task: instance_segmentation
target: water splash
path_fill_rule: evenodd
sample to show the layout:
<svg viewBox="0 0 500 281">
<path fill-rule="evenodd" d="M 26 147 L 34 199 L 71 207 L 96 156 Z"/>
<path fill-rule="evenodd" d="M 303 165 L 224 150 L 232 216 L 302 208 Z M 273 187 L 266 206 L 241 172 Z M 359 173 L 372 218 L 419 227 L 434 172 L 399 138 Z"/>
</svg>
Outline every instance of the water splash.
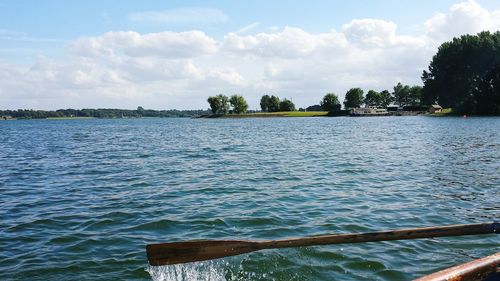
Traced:
<svg viewBox="0 0 500 281">
<path fill-rule="evenodd" d="M 221 281 L 226 280 L 224 272 L 224 264 L 217 261 L 209 261 L 205 262 L 202 262 L 164 266 L 149 266 L 146 270 L 150 275 L 154 281 Z"/>
</svg>

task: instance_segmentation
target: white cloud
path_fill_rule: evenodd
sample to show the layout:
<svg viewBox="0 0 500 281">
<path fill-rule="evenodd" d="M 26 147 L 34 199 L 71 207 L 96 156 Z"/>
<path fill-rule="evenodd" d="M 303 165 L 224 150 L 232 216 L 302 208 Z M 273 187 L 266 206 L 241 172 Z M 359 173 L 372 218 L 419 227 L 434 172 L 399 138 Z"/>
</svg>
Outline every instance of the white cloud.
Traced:
<svg viewBox="0 0 500 281">
<path fill-rule="evenodd" d="M 199 79 L 203 77 L 202 71 L 193 64 L 192 60 L 163 60 L 155 58 L 133 58 L 121 62 L 112 68 L 122 69 L 122 76 L 129 81 L 132 81 L 136 83 L 142 83 L 152 81 L 165 81 L 181 79 Z"/>
<path fill-rule="evenodd" d="M 333 49 L 344 46 L 346 41 L 343 35 L 334 32 L 322 34 L 311 34 L 299 28 L 289 27 L 285 27 L 282 31 L 269 33 L 260 33 L 256 35 L 241 36 L 235 33 L 230 33 L 225 36 L 222 47 L 225 51 L 242 54 L 253 55 L 272 58 L 286 58 L 293 59 L 310 55 L 320 49 L 326 48 Z"/>
<path fill-rule="evenodd" d="M 366 47 L 382 47 L 412 45 L 422 46 L 426 43 L 419 38 L 415 38 L 410 36 L 400 36 L 396 35 L 397 25 L 393 22 L 376 19 L 362 19 L 360 20 L 354 20 L 349 23 L 342 26 L 342 31 L 349 41 L 354 44 Z"/>
<path fill-rule="evenodd" d="M 228 16 L 223 11 L 212 8 L 176 8 L 178 9 L 173 9 L 161 11 L 146 11 L 133 13 L 128 16 L 129 20 L 137 22 L 163 23 L 166 24 L 188 24 L 211 23 L 223 23 L 228 20 Z"/>
<path fill-rule="evenodd" d="M 392 43 L 394 37 L 396 37 L 396 29 L 397 25 L 394 23 L 376 19 L 362 19 L 360 20 L 354 20 L 349 23 L 342 26 L 342 31 L 350 42 L 357 44 L 368 46 L 373 46 L 382 47 Z"/>
<path fill-rule="evenodd" d="M 489 11 L 481 6 L 474 0 L 467 0 L 467 1 L 456 4 L 451 7 L 447 13 L 438 13 L 424 23 L 427 30 L 427 35 L 432 39 L 440 43 L 454 37 L 466 34 L 475 34 L 481 31 L 488 30 L 494 31 L 500 29 L 500 11 Z"/>
<path fill-rule="evenodd" d="M 132 31 L 107 32 L 99 36 L 79 38 L 67 44 L 68 55 L 64 61 L 58 61 L 43 57 L 28 66 L 0 61 L 0 104 L 11 108 L 112 107 L 134 108 L 139 105 L 151 108 L 207 108 L 206 96 L 219 93 L 244 95 L 252 108 L 258 108 L 260 96 L 266 92 L 293 99 L 298 108 L 317 103 L 326 92 L 336 92 L 341 98 L 350 87 L 381 90 L 390 88 L 399 81 L 409 84 L 419 84 L 422 71 L 428 64 L 436 50 L 437 44 L 463 33 L 476 33 L 482 30 L 498 30 L 500 26 L 500 11 L 489 11 L 470 0 L 452 6 L 446 13 L 436 14 L 423 24 L 424 31 L 417 35 L 411 36 L 400 34 L 396 23 L 379 19 L 356 19 L 342 25 L 339 30 L 315 33 L 296 27 L 272 28 L 266 32 L 247 34 L 260 24 L 254 23 L 227 34 L 221 39 L 215 39 L 198 30 L 179 32 L 162 32 L 143 34 Z M 0 30 L 0 36 L 23 36 L 23 34 Z M 134 20 L 141 20 L 138 15 Z"/>
<path fill-rule="evenodd" d="M 113 56 L 120 52 L 132 57 L 150 57 L 181 58 L 194 57 L 206 54 L 210 54 L 216 52 L 217 48 L 217 44 L 215 40 L 209 37 L 204 33 L 200 31 L 174 32 L 163 32 L 146 34 L 142 35 L 136 32 L 129 31 L 127 32 L 108 32 L 99 37 L 81 38 L 69 44 L 68 47 L 73 54 L 82 56 L 91 57 Z"/>
</svg>

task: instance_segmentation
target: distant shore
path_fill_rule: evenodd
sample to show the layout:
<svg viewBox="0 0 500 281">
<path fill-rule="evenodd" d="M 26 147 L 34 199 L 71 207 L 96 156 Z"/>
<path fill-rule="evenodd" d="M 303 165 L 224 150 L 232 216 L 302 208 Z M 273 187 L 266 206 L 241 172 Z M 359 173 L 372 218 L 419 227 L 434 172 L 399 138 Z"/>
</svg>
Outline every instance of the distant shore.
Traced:
<svg viewBox="0 0 500 281">
<path fill-rule="evenodd" d="M 431 113 L 428 111 L 406 111 L 404 110 L 383 112 L 383 114 L 353 114 L 348 110 L 342 110 L 333 112 L 323 111 L 291 111 L 269 112 L 252 111 L 247 113 L 237 114 L 211 114 L 207 111 L 174 111 L 152 111 L 153 113 L 162 112 L 176 113 L 183 112 L 189 114 L 166 115 L 158 116 L 138 115 L 136 111 L 130 110 L 113 110 L 119 112 L 135 113 L 128 115 L 116 114 L 112 115 L 96 116 L 63 116 L 55 117 L 39 115 L 23 115 L 19 116 L 5 115 L 0 115 L 0 121 L 21 120 L 38 120 L 42 119 L 49 120 L 76 120 L 99 119 L 127 119 L 150 118 L 191 118 L 214 119 L 230 119 L 253 118 L 277 118 L 300 117 L 338 117 L 342 116 L 353 117 L 369 117 L 392 116 L 432 116 L 436 117 L 453 116 L 462 116 L 453 113 L 451 109 L 447 108 L 442 110 L 441 112 Z M 111 111 L 111 110 L 101 109 L 98 111 Z M 16 113 L 14 110 L 8 113 Z M 41 112 L 39 111 L 29 111 L 32 112 Z"/>
<path fill-rule="evenodd" d="M 345 111 L 330 113 L 327 111 L 313 111 L 309 112 L 297 111 L 293 111 L 289 112 L 274 112 L 270 113 L 266 112 L 262 112 L 239 114 L 215 114 L 199 116 L 193 118 L 225 118 L 229 119 L 246 118 L 268 118 L 291 117 L 339 117 L 343 116 L 352 117 L 364 117 L 397 116 L 444 116 L 449 114 L 432 114 L 428 112 L 417 111 L 405 111 L 389 112 L 385 114 L 381 115 L 373 115 L 353 116 Z"/>
<path fill-rule="evenodd" d="M 328 111 L 313 111 L 309 112 L 295 111 L 290 111 L 288 112 L 260 112 L 240 114 L 224 114 L 226 115 L 219 114 L 215 114 L 200 116 L 196 118 L 265 118 L 288 117 L 323 117 L 328 116 Z"/>
</svg>

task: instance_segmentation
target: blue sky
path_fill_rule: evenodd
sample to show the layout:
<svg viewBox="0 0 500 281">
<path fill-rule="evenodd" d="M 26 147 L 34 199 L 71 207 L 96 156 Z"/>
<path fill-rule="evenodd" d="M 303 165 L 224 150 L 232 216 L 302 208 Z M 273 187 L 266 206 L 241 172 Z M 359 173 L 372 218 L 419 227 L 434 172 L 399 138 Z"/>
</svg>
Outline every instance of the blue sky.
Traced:
<svg viewBox="0 0 500 281">
<path fill-rule="evenodd" d="M 208 34 L 217 37 L 255 22 L 261 22 L 261 29 L 272 26 L 297 26 L 311 32 L 327 31 L 333 28 L 337 29 L 344 23 L 356 18 L 378 18 L 396 22 L 402 30 L 412 32 L 415 26 L 421 23 L 435 12 L 444 11 L 458 1 L 442 0 L 400 1 L 396 0 L 320 1 L 208 1 L 128 1 L 120 0 L 108 1 L 96 0 L 78 1 L 56 0 L 10 1 L 2 0 L 0 4 L 0 25 L 2 29 L 22 32 L 34 37 L 70 40 L 80 36 L 96 35 L 111 30 L 132 30 L 140 32 L 156 32 L 166 30 L 180 31 L 192 29 L 202 29 Z M 208 25 L 196 23 L 190 24 L 178 24 L 172 23 L 150 24 L 130 21 L 128 17 L 132 13 L 147 11 L 161 11 L 179 8 L 201 8 L 218 9 L 228 16 L 227 21 Z M 480 0 L 481 6 L 490 10 L 500 9 L 500 1 L 492 0 Z"/>
<path fill-rule="evenodd" d="M 91 106 L 134 107 L 138 104 L 160 108 L 206 108 L 206 95 L 218 93 L 247 93 L 250 105 L 257 108 L 259 96 L 266 91 L 297 100 L 300 106 L 314 104 L 327 91 L 334 91 L 341 97 L 350 84 L 367 88 L 390 88 L 397 80 L 418 85 L 421 71 L 429 61 L 439 44 L 457 35 L 485 30 L 498 31 L 499 22 L 500 0 L 446 0 L 398 1 L 394 0 L 328 1 L 59 1 L 12 1 L 0 0 L 0 72 L 4 69 L 12 79 L 22 75 L 25 84 L 14 85 L 11 81 L 0 80 L 0 107 L 37 107 L 42 108 Z M 401 53 L 392 60 L 383 60 L 379 57 L 391 58 L 391 48 Z M 342 72 L 329 73 L 328 66 L 346 69 Z M 50 77 L 51 85 L 44 82 L 40 77 Z M 183 75 L 172 75 L 179 66 Z M 302 83 L 297 84 L 297 76 L 304 76 Z M 179 49 L 195 48 L 187 54 Z M 312 74 L 300 75 L 301 68 Z M 127 70 L 134 67 L 138 69 L 134 74 Z M 364 64 L 364 68 L 357 69 L 356 63 Z M 91 93 L 90 87 L 96 87 L 96 93 Z M 119 94 L 129 88 L 130 94 Z M 323 45 L 329 42 L 330 52 Z M 101 54 L 90 58 L 89 53 Z M 148 52 L 155 52 L 157 60 Z M 143 81 L 137 81 L 135 77 L 143 77 Z M 133 31 L 122 35 L 120 31 Z M 375 69 L 382 69 L 381 73 L 375 73 Z M 391 41 L 388 46 L 381 41 Z"/>
</svg>

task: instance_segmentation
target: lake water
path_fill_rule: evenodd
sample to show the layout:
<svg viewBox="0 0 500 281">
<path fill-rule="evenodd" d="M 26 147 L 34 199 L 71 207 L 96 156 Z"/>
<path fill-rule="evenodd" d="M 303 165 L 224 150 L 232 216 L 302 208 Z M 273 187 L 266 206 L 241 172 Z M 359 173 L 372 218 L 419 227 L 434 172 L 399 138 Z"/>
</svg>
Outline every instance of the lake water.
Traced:
<svg viewBox="0 0 500 281">
<path fill-rule="evenodd" d="M 500 219 L 500 118 L 375 117 L 371 118 L 339 118 L 201 119 L 33 120 L 0 122 L 0 280 L 161 280 L 409 280 L 430 272 L 496 252 L 500 248 L 499 237 L 494 235 L 267 250 L 216 261 L 164 267 L 147 267 L 145 244 L 195 239 L 273 239 L 302 236 L 494 221 Z"/>
</svg>

